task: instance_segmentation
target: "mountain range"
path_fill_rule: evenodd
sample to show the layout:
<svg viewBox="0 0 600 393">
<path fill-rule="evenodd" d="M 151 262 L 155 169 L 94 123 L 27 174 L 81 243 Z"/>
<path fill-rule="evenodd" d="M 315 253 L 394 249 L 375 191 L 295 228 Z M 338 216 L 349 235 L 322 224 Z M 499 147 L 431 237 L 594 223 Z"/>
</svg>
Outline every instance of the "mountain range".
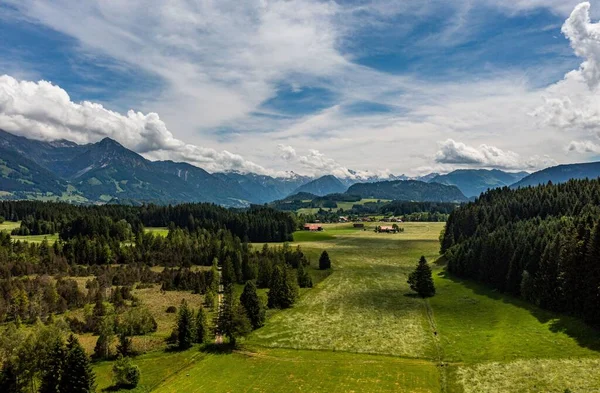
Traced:
<svg viewBox="0 0 600 393">
<path fill-rule="evenodd" d="M 600 163 L 561 165 L 530 174 L 523 172 L 514 173 L 497 170 L 458 170 L 445 174 L 432 173 L 421 177 L 389 176 L 384 180 L 377 177 L 349 179 L 340 179 L 330 175 L 315 178 L 292 173 L 285 177 L 274 177 L 250 173 L 210 173 L 201 168 L 185 163 L 169 161 L 150 161 L 109 138 L 93 143 L 81 145 L 67 140 L 45 141 L 32 140 L 0 130 L 0 199 L 21 199 L 58 200 L 79 203 L 157 203 L 210 202 L 227 206 L 240 207 L 279 200 L 298 193 L 307 193 L 320 196 L 336 193 L 356 194 L 368 198 L 423 201 L 461 201 L 476 197 L 487 189 L 506 186 L 519 187 L 551 182 L 560 183 L 572 178 L 596 178 L 600 176 Z"/>
<path fill-rule="evenodd" d="M 519 181 L 530 174 L 527 172 L 517 172 L 515 173 L 502 171 L 496 169 L 492 170 L 480 169 L 476 170 L 460 169 L 447 174 L 433 176 L 427 182 L 449 185 L 455 185 L 468 197 L 476 197 L 489 189 L 501 187 L 509 186 Z"/>
</svg>

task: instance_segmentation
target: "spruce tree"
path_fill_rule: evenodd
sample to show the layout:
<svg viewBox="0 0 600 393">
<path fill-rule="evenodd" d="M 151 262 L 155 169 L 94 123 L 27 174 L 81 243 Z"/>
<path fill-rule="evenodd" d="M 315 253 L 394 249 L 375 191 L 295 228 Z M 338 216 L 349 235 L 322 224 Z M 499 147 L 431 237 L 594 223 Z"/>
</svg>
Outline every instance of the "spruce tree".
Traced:
<svg viewBox="0 0 600 393">
<path fill-rule="evenodd" d="M 416 292 L 422 297 L 430 297 L 435 295 L 435 289 L 432 276 L 432 272 L 424 256 L 421 257 L 415 270 L 410 273 L 407 283 L 409 284 L 411 289 Z"/>
<path fill-rule="evenodd" d="M 60 380 L 60 392 L 77 393 L 90 393 L 95 391 L 95 376 L 91 368 L 90 361 L 84 350 L 75 336 L 71 335 L 67 342 L 67 347 L 64 371 Z"/>
<path fill-rule="evenodd" d="M 246 283 L 246 284 L 240 298 L 240 301 L 245 310 L 248 317 L 251 323 L 253 329 L 258 329 L 264 325 L 265 315 L 265 311 L 263 306 L 258 296 L 257 291 L 255 284 L 251 281 Z"/>
<path fill-rule="evenodd" d="M 297 273 L 298 283 L 299 287 L 304 288 L 312 288 L 313 284 L 312 279 L 309 273 L 304 266 L 304 265 L 301 261 L 298 265 Z"/>
<path fill-rule="evenodd" d="M 125 334 L 126 333 L 121 333 L 119 336 L 119 343 L 117 346 L 117 352 L 120 356 L 125 357 L 126 357 L 133 354 L 133 346 L 132 339 Z"/>
<path fill-rule="evenodd" d="M 192 313 L 187 304 L 186 300 L 183 300 L 179 310 L 177 325 L 177 338 L 178 348 L 182 350 L 187 349 L 191 347 L 194 340 L 193 323 L 193 317 Z"/>
<path fill-rule="evenodd" d="M 319 259 L 319 269 L 322 270 L 326 270 L 331 268 L 331 263 L 330 258 L 326 250 L 324 250 L 321 255 Z"/>
<path fill-rule="evenodd" d="M 60 393 L 60 382 L 65 369 L 65 364 L 66 350 L 62 339 L 57 338 L 51 348 L 44 362 L 39 393 Z"/>
<path fill-rule="evenodd" d="M 208 317 L 204 308 L 200 305 L 196 315 L 195 328 L 196 328 L 195 335 L 195 342 L 201 344 L 207 342 L 208 335 L 209 331 L 208 326 Z"/>
<path fill-rule="evenodd" d="M 287 269 L 286 265 L 280 264 L 274 267 L 271 283 L 271 287 L 268 293 L 268 308 L 279 308 L 283 309 L 291 307 L 298 297 L 298 289 L 297 278 L 293 271 Z"/>
</svg>

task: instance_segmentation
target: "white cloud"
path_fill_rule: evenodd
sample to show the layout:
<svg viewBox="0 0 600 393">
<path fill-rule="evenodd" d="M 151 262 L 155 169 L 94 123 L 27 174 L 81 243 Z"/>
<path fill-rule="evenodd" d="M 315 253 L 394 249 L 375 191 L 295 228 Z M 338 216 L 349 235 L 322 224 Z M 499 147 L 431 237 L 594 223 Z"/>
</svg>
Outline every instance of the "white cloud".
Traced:
<svg viewBox="0 0 600 393">
<path fill-rule="evenodd" d="M 505 151 L 494 146 L 483 144 L 477 147 L 469 146 L 463 143 L 449 139 L 439 143 L 439 149 L 435 156 L 435 162 L 442 164 L 449 164 L 475 166 L 491 168 L 512 169 L 518 169 L 529 168 L 536 169 L 556 163 L 548 157 L 534 156 L 524 161 L 517 153 L 510 151 Z"/>
<path fill-rule="evenodd" d="M 291 146 L 284 145 L 279 143 L 278 148 L 281 154 L 281 158 L 287 161 L 291 160 L 295 158 L 296 158 L 296 153 L 295 149 Z"/>
<path fill-rule="evenodd" d="M 419 24 L 438 11 L 440 3 L 448 9 L 465 10 L 454 25 L 448 12 L 450 32 L 454 36 L 485 23 L 468 12 L 470 0 L 403 2 L 396 1 L 325 2 L 317 0 L 259 1 L 156 1 L 148 8 L 147 0 L 73 2 L 69 0 L 7 0 L 22 16 L 75 38 L 83 52 L 104 55 L 123 65 L 138 69 L 160 82 L 162 89 L 134 106 L 147 114 L 107 115 L 105 108 L 87 111 L 111 119 L 108 128 L 135 129 L 122 139 L 149 157 L 190 161 L 211 170 L 244 168 L 264 173 L 264 168 L 254 162 L 270 166 L 279 143 L 279 154 L 288 169 L 293 165 L 312 173 L 333 171 L 342 177 L 354 175 L 348 168 L 358 166 L 374 173 L 383 166 L 397 172 L 430 165 L 439 140 L 463 141 L 462 155 L 474 161 L 473 166 L 491 165 L 522 170 L 549 162 L 546 155 L 568 161 L 564 146 L 579 135 L 567 135 L 563 128 L 594 127 L 599 106 L 579 106 L 589 95 L 582 73 L 577 70 L 569 79 L 547 89 L 531 87 L 526 72 L 491 71 L 477 77 L 456 82 L 422 81 L 412 75 L 387 74 L 353 63 L 351 56 L 340 50 L 359 31 L 391 22 L 393 14 L 414 15 Z M 264 101 L 274 96 L 281 81 L 300 91 L 306 86 L 330 89 L 339 99 L 333 106 L 315 114 L 292 118 L 253 116 Z M 485 3 L 514 14 L 544 8 L 565 16 L 577 2 L 572 0 L 485 0 Z M 37 135 L 52 135 L 62 128 L 60 135 L 81 141 L 114 133 L 87 119 L 66 128 L 48 123 L 47 129 Z M 390 113 L 346 114 L 344 106 L 361 100 L 390 106 Z M 529 116 L 542 102 L 542 95 L 559 100 L 558 109 L 538 110 L 539 125 Z M 228 127 L 236 132 L 223 136 L 207 132 L 215 127 Z M 39 120 L 34 112 L 10 122 Z M 392 26 L 399 31 L 410 31 L 414 24 Z M 218 146 L 218 150 L 201 148 L 195 145 Z M 31 129 L 45 129 L 40 120 Z M 229 151 L 241 152 L 251 162 Z M 584 46 L 593 36 L 580 40 Z"/>
<path fill-rule="evenodd" d="M 26 137 L 43 140 L 67 139 L 81 143 L 95 142 L 105 137 L 111 137 L 130 149 L 154 158 L 170 159 L 198 164 L 211 171 L 226 170 L 250 171 L 260 173 L 267 173 L 264 168 L 227 151 L 219 152 L 213 149 L 192 145 L 176 139 L 156 113 L 145 114 L 131 110 L 125 115 L 107 109 L 99 104 L 85 101 L 81 103 L 72 102 L 67 92 L 59 87 L 47 81 L 32 82 L 28 81 L 19 81 L 7 75 L 2 75 L 0 79 L 0 128 Z"/>
<path fill-rule="evenodd" d="M 600 154 L 600 145 L 595 143 L 591 141 L 571 141 L 567 148 L 568 151 L 583 154 Z"/>
<path fill-rule="evenodd" d="M 545 104 L 530 113 L 540 120 L 542 125 L 547 125 L 563 132 L 571 137 L 584 138 L 591 135 L 600 136 L 600 23 L 592 23 L 590 16 L 590 2 L 583 2 L 575 7 L 571 14 L 562 27 L 562 31 L 569 40 L 572 48 L 576 55 L 584 59 L 579 69 L 568 72 L 562 81 L 548 87 L 544 93 Z M 571 141 L 566 147 L 566 151 L 583 154 L 596 152 L 596 145 L 592 142 Z"/>
<path fill-rule="evenodd" d="M 570 41 L 572 47 L 576 55 L 586 60 L 581 64 L 580 71 L 591 90 L 595 89 L 600 82 L 600 23 L 592 23 L 590 17 L 590 9 L 591 5 L 588 1 L 577 5 L 562 27 L 562 32 Z"/>
</svg>

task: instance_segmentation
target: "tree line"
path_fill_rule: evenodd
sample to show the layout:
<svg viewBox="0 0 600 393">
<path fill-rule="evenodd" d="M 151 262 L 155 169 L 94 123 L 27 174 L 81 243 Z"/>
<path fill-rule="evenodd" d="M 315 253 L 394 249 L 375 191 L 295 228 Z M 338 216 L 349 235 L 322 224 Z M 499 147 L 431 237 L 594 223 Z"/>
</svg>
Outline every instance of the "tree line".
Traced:
<svg viewBox="0 0 600 393">
<path fill-rule="evenodd" d="M 276 242 L 291 241 L 293 231 L 298 227 L 294 217 L 287 213 L 264 206 L 253 206 L 247 209 L 227 209 L 213 204 L 203 203 L 194 203 L 164 206 L 151 204 L 140 206 L 111 205 L 93 206 L 84 206 L 53 202 L 27 201 L 0 201 L 0 216 L 10 221 L 22 221 L 21 234 L 27 231 L 31 234 L 51 233 L 50 229 L 61 233 L 63 227 L 71 225 L 77 218 L 86 217 L 88 225 L 97 220 L 111 219 L 114 223 L 123 220 L 130 224 L 133 233 L 141 233 L 144 226 L 166 227 L 172 224 L 179 228 L 186 228 L 190 231 L 204 229 L 214 232 L 225 230 L 242 239 L 254 242 Z"/>
<path fill-rule="evenodd" d="M 489 191 L 483 194 L 475 201 L 452 212 L 440 239 L 442 252 L 447 257 L 449 271 L 454 274 L 483 282 L 496 289 L 520 297 L 545 309 L 567 313 L 580 317 L 595 325 L 600 325 L 600 180 L 573 180 L 557 185 L 552 184 L 516 189 L 503 188 Z"/>
</svg>

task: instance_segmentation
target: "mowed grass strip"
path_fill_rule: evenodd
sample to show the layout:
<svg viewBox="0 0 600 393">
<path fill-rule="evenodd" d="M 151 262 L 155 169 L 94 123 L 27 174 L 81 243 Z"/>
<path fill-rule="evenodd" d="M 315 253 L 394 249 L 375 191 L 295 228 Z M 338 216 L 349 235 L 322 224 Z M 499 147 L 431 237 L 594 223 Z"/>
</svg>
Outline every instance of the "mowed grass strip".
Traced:
<svg viewBox="0 0 600 393">
<path fill-rule="evenodd" d="M 313 289 L 305 294 L 293 308 L 276 313 L 270 318 L 266 326 L 254 332 L 248 339 L 249 343 L 266 347 L 342 351 L 394 355 L 408 357 L 435 358 L 436 354 L 423 300 L 413 296 L 406 282 L 408 273 L 413 270 L 419 257 L 424 254 L 430 259 L 434 259 L 439 248 L 437 240 L 442 224 L 409 223 L 404 225 L 406 231 L 401 234 L 379 234 L 369 231 L 348 231 L 348 225 L 326 226 L 326 232 L 337 232 L 335 239 L 302 244 L 303 249 L 312 254 L 317 254 L 323 249 L 327 249 L 331 257 L 334 270 L 331 275 Z"/>
<path fill-rule="evenodd" d="M 229 354 L 211 354 L 201 358 L 192 365 L 161 384 L 155 391 L 159 393 L 234 392 L 261 392 L 265 393 L 296 392 L 422 392 L 440 392 L 438 369 L 431 363 L 424 361 L 356 354 L 313 351 L 301 351 L 274 349 L 268 350 L 262 349 L 257 352 L 237 352 Z"/>
<path fill-rule="evenodd" d="M 535 360 L 522 360 L 506 363 L 493 362 L 469 366 L 459 367 L 457 375 L 465 393 L 493 392 L 498 393 L 564 393 L 567 389 L 574 393 L 600 393 L 600 359 L 537 359 Z"/>
</svg>

